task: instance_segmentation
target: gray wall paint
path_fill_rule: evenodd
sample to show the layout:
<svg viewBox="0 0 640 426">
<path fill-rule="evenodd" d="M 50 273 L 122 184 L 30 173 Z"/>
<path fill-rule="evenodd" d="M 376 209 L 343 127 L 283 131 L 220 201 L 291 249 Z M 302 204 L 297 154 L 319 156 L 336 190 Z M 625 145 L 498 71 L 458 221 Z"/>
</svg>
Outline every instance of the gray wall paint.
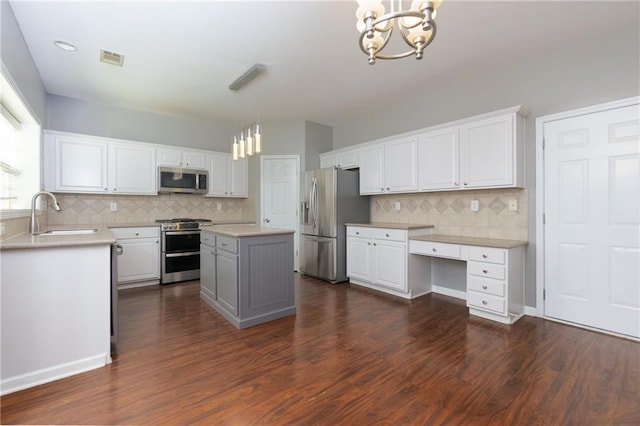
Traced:
<svg viewBox="0 0 640 426">
<path fill-rule="evenodd" d="M 535 243 L 536 234 L 535 221 L 536 200 L 535 195 L 535 118 L 541 116 L 576 108 L 640 95 L 640 27 L 634 26 L 603 34 L 596 31 L 593 39 L 577 44 L 559 47 L 554 51 L 495 73 L 462 80 L 445 82 L 433 82 L 422 90 L 418 88 L 415 95 L 400 102 L 392 102 L 385 108 L 379 106 L 346 118 L 344 123 L 334 127 L 334 149 L 340 148 L 395 134 L 406 132 L 515 105 L 522 105 L 531 112 L 526 124 L 525 169 L 529 208 L 529 244 L 526 250 L 526 278 L 525 301 L 527 306 L 536 306 Z"/>
<path fill-rule="evenodd" d="M 305 147 L 305 162 L 301 167 L 305 170 L 315 170 L 320 168 L 319 154 L 324 152 L 331 151 L 333 142 L 333 128 L 329 126 L 313 122 L 307 121 L 305 123 L 306 130 Z"/>
<path fill-rule="evenodd" d="M 225 152 L 230 151 L 231 138 L 233 130 L 233 124 L 224 121 L 200 120 L 183 117 L 170 116 L 111 105 L 54 95 L 47 95 L 48 115 L 47 128 L 54 130 L 137 141 Z"/>
<path fill-rule="evenodd" d="M 2 63 L 2 70 L 37 121 L 43 126 L 47 119 L 46 98 L 46 92 L 35 63 L 34 63 L 10 5 L 6 0 L 1 0 L 0 5 L 0 56 Z"/>
</svg>

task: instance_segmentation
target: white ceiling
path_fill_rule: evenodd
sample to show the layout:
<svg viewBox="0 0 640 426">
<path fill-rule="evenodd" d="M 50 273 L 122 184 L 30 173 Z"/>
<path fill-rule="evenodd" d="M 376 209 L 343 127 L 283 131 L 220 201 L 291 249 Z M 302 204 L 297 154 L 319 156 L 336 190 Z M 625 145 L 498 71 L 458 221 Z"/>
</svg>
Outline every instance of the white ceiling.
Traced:
<svg viewBox="0 0 640 426">
<path fill-rule="evenodd" d="M 248 116 L 257 113 L 251 99 L 259 99 L 260 120 L 304 119 L 331 125 L 339 124 L 346 115 L 376 102 L 386 102 L 393 93 L 406 94 L 431 84 L 443 84 L 468 75 L 485 73 L 535 57 L 561 44 L 573 44 L 622 27 L 638 26 L 639 5 L 637 1 L 618 2 L 606 1 L 444 1 L 437 15 L 438 34 L 421 62 L 411 58 L 368 65 L 366 56 L 359 50 L 355 25 L 356 1 L 195 1 L 11 1 L 13 10 L 48 93 L 167 114 L 200 118 L 236 119 L 242 106 Z M 227 86 L 255 63 L 266 64 L 267 72 L 238 93 L 231 92 Z M 98 62 L 99 48 L 125 54 L 124 68 L 120 68 Z M 78 46 L 78 52 L 70 53 L 54 47 L 53 40 L 66 40 Z"/>
</svg>

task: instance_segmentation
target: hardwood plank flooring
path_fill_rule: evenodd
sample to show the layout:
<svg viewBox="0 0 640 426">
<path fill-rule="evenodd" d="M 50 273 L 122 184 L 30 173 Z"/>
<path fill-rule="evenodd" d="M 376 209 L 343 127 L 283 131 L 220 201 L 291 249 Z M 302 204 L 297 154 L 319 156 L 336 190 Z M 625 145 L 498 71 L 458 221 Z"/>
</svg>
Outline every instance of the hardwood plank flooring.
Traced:
<svg viewBox="0 0 640 426">
<path fill-rule="evenodd" d="M 332 285 L 306 277 L 296 276 L 297 315 L 239 331 L 200 300 L 197 282 L 122 291 L 120 297 L 120 339 L 111 366 L 4 396 L 0 400 L 2 424 L 129 424 L 306 425 L 312 424 L 541 425 L 640 425 L 640 343 L 529 317 L 509 326 L 469 316 L 464 301 L 433 294 L 407 301 L 346 284 Z"/>
</svg>

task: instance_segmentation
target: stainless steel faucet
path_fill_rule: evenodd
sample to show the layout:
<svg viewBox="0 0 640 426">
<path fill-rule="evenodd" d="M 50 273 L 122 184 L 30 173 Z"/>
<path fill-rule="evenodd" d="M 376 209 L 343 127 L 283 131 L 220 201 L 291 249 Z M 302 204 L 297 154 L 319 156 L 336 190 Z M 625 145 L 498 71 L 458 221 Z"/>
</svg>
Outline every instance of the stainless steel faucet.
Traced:
<svg viewBox="0 0 640 426">
<path fill-rule="evenodd" d="M 36 206 L 36 199 L 41 195 L 46 195 L 50 196 L 53 200 L 54 204 L 53 205 L 54 209 L 59 212 L 62 210 L 55 196 L 51 193 L 47 191 L 39 191 L 32 197 L 31 210 L 31 217 L 29 225 L 29 232 L 33 235 L 39 233 L 40 229 L 39 223 L 36 217 L 36 212 L 35 214 Z"/>
</svg>

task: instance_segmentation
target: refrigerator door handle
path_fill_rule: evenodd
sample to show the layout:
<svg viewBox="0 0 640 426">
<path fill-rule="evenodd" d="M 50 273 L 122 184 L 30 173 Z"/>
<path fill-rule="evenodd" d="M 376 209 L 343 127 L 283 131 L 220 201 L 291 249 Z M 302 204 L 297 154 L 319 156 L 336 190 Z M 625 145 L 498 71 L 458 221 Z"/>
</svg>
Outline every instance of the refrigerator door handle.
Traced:
<svg viewBox="0 0 640 426">
<path fill-rule="evenodd" d="M 317 187 L 317 179 L 314 177 L 312 181 L 311 197 L 312 203 L 312 209 L 313 227 L 315 228 L 317 227 L 318 215 L 318 210 Z"/>
</svg>

